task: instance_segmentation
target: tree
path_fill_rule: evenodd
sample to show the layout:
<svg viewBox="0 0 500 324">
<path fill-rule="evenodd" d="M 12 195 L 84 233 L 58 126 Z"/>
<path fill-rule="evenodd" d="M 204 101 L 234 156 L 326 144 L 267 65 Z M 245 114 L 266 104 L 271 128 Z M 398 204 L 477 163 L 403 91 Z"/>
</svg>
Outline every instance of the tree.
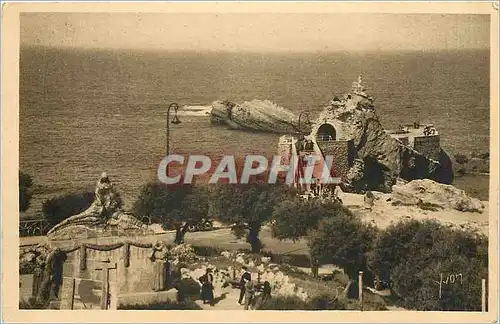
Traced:
<svg viewBox="0 0 500 324">
<path fill-rule="evenodd" d="M 71 193 L 57 197 L 49 199 L 44 201 L 42 205 L 42 211 L 44 216 L 51 225 L 55 225 L 59 223 L 63 220 L 69 217 L 80 213 L 89 208 L 94 200 L 94 192 L 80 192 L 78 193 Z"/>
<path fill-rule="evenodd" d="M 180 183 L 172 185 L 167 185 L 157 182 L 147 183 L 142 189 L 141 192 L 132 209 L 134 214 L 139 217 L 144 216 L 151 217 L 162 223 L 163 228 L 174 228 L 176 231 L 175 243 L 180 244 L 184 242 L 184 237 L 190 226 L 196 224 L 207 217 L 208 209 L 208 195 L 206 187 Z"/>
<path fill-rule="evenodd" d="M 351 213 L 340 213 L 333 217 L 325 218 L 319 222 L 317 231 L 311 231 L 307 237 L 311 255 L 322 262 L 335 264 L 342 268 L 347 275 L 352 279 L 356 278 L 358 271 L 363 270 L 367 270 L 367 254 L 371 251 L 376 234 L 376 230 L 372 225 L 364 223 Z"/>
<path fill-rule="evenodd" d="M 397 223 L 382 231 L 376 241 L 374 249 L 369 261 L 374 270 L 390 279 L 392 289 L 402 307 L 420 310 L 481 310 L 481 279 L 488 277 L 488 241 L 485 235 L 469 230 L 458 230 L 450 228 L 432 220 L 422 221 L 411 220 Z M 439 295 L 439 282 L 443 275 L 443 282 L 441 286 L 441 299 Z"/>
<path fill-rule="evenodd" d="M 319 221 L 325 218 L 332 217 L 339 217 L 343 214 L 351 214 L 351 212 L 339 202 L 329 201 L 325 202 L 317 199 L 305 200 L 295 196 L 293 199 L 283 201 L 278 204 L 273 213 L 272 231 L 273 237 L 283 240 L 290 239 L 296 241 L 306 236 L 310 230 L 318 229 Z"/>
<path fill-rule="evenodd" d="M 286 197 L 290 191 L 288 185 L 274 184 L 269 184 L 265 182 L 257 182 L 246 184 L 217 184 L 214 189 L 211 196 L 210 209 L 211 214 L 220 221 L 227 224 L 231 224 L 233 233 L 239 238 L 243 237 L 246 233 L 247 241 L 251 246 L 252 252 L 256 253 L 260 252 L 262 245 L 259 237 L 259 233 L 263 224 L 270 220 L 276 203 L 280 201 Z"/>
<path fill-rule="evenodd" d="M 32 197 L 32 193 L 31 189 L 33 185 L 33 180 L 31 176 L 23 172 L 19 171 L 19 206 L 20 212 L 24 212 L 28 209 L 30 205 L 30 201 Z"/>
</svg>

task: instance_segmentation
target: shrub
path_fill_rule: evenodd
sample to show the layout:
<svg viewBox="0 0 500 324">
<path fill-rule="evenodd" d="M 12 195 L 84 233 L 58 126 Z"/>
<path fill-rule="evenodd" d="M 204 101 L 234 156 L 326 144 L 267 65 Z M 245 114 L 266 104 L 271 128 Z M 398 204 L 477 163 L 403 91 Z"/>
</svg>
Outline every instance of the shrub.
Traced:
<svg viewBox="0 0 500 324">
<path fill-rule="evenodd" d="M 363 310 L 370 311 L 379 311 L 388 310 L 386 303 L 383 297 L 380 296 L 375 294 L 368 293 L 365 291 L 363 295 Z M 352 309 L 356 309 L 358 308 L 357 301 L 356 302 L 356 306 Z M 346 307 L 349 309 L 349 306 Z"/>
<path fill-rule="evenodd" d="M 214 256 L 218 256 L 225 250 L 216 247 L 208 246 L 197 246 L 193 245 L 192 247 L 194 251 L 195 254 L 199 256 L 210 257 Z"/>
<path fill-rule="evenodd" d="M 30 204 L 30 201 L 32 197 L 32 193 L 31 189 L 33 185 L 33 181 L 31 176 L 25 173 L 21 172 L 19 172 L 19 209 L 21 212 L 25 211 L 29 208 Z"/>
<path fill-rule="evenodd" d="M 459 164 L 464 164 L 468 162 L 469 160 L 468 156 L 467 155 L 458 153 L 454 155 L 455 161 Z"/>
<path fill-rule="evenodd" d="M 436 221 L 420 221 L 412 220 L 392 225 L 382 232 L 376 242 L 374 252 L 370 257 L 370 263 L 375 271 L 384 279 L 390 279 L 393 292 L 399 298 L 398 302 L 402 307 L 420 310 L 465 310 L 469 311 L 481 309 L 481 278 L 487 278 L 488 272 L 488 240 L 484 235 L 471 231 L 455 230 L 442 225 Z M 441 298 L 439 298 L 439 285 L 441 274 L 446 278 L 450 275 L 456 276 L 461 273 L 461 284 L 448 282 L 442 284 Z"/>
<path fill-rule="evenodd" d="M 177 285 L 178 294 L 179 298 L 179 301 L 191 300 L 195 300 L 199 298 L 200 294 L 200 286 L 198 282 L 191 278 L 186 278 L 180 280 Z"/>
<path fill-rule="evenodd" d="M 48 309 L 49 307 L 49 303 L 45 301 L 41 301 L 35 298 L 29 298 L 27 301 L 23 299 L 19 301 L 19 309 Z"/>
<path fill-rule="evenodd" d="M 295 198 L 290 200 L 285 200 L 276 206 L 273 212 L 273 220 L 271 228 L 273 237 L 283 240 L 291 240 L 296 241 L 307 235 L 308 231 L 317 229 L 320 220 L 333 217 L 341 217 L 352 214 L 348 209 L 338 202 L 324 202 L 316 199 L 308 200 L 304 200 L 299 198 Z"/>
<path fill-rule="evenodd" d="M 139 195 L 132 208 L 132 213 L 138 217 L 147 216 L 161 223 L 164 229 L 176 229 L 175 243 L 180 244 L 184 242 L 184 236 L 187 232 L 190 226 L 197 224 L 208 216 L 208 193 L 205 187 L 182 183 L 166 186 L 162 183 L 152 182 L 143 186 Z"/>
<path fill-rule="evenodd" d="M 260 256 L 270 257 L 271 263 L 283 264 L 287 264 L 291 266 L 300 267 L 310 267 L 310 257 L 305 254 L 275 254 L 270 251 L 266 250 L 266 251 L 261 253 Z"/>
<path fill-rule="evenodd" d="M 372 225 L 364 223 L 355 216 L 350 214 L 340 214 L 336 217 L 326 218 L 321 221 L 318 226 L 318 230 L 310 233 L 308 237 L 308 244 L 312 255 L 322 262 L 335 264 L 342 268 L 347 275 L 352 279 L 357 277 L 358 271 L 362 270 L 368 273 L 367 264 L 367 255 L 372 250 L 373 242 L 376 236 L 376 230 Z"/>
<path fill-rule="evenodd" d="M 347 309 L 346 301 L 330 294 L 323 293 L 319 295 L 312 297 L 309 302 L 309 306 L 311 310 L 343 310 Z"/>
<path fill-rule="evenodd" d="M 259 305 L 256 309 L 263 310 L 309 310 L 310 308 L 309 304 L 297 297 L 293 296 L 274 296 Z"/>
<path fill-rule="evenodd" d="M 44 216 L 51 225 L 55 225 L 59 223 L 63 220 L 69 217 L 80 213 L 89 208 L 94 200 L 94 192 L 81 192 L 79 193 L 72 193 L 60 196 L 55 198 L 49 199 L 43 202 L 42 211 Z"/>
</svg>

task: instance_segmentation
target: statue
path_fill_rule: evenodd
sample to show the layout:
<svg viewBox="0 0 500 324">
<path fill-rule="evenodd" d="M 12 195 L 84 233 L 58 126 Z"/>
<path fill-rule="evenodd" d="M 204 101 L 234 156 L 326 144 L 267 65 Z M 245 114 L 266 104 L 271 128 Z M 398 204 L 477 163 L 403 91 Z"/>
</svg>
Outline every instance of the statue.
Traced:
<svg viewBox="0 0 500 324">
<path fill-rule="evenodd" d="M 153 247 L 152 252 L 150 258 L 154 265 L 154 271 L 153 288 L 152 286 L 153 291 L 162 291 L 166 289 L 167 285 L 167 279 L 169 275 L 169 264 L 167 259 L 168 257 L 168 249 L 163 241 L 157 241 Z"/>
<path fill-rule="evenodd" d="M 89 208 L 81 213 L 70 217 L 64 220 L 52 228 L 46 235 L 49 235 L 60 229 L 72 224 L 98 224 L 103 222 L 112 215 L 121 204 L 121 201 L 114 190 L 113 186 L 105 172 L 103 172 L 99 181 L 97 182 L 95 192 L 95 200 Z"/>
<path fill-rule="evenodd" d="M 46 235 L 50 238 L 68 239 L 83 238 L 88 238 L 89 234 L 105 236 L 113 230 L 121 231 L 126 233 L 119 233 L 119 235 L 127 235 L 128 231 L 132 230 L 134 235 L 151 234 L 152 232 L 140 221 L 132 215 L 125 213 L 122 209 L 123 201 L 105 172 L 103 172 L 100 179 L 97 182 L 95 190 L 95 197 L 93 202 L 89 208 L 79 214 L 69 217 L 53 227 Z"/>
</svg>

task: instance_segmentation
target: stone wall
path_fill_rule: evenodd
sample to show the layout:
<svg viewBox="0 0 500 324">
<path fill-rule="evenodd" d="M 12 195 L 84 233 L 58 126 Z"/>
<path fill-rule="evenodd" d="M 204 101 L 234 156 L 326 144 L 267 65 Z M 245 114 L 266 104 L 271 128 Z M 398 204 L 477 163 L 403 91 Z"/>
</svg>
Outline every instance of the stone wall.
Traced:
<svg viewBox="0 0 500 324">
<path fill-rule="evenodd" d="M 153 276 L 153 264 L 149 259 L 151 252 L 151 248 L 144 248 L 131 245 L 129 247 L 128 266 L 126 262 L 127 257 L 126 252 L 127 247 L 125 245 L 108 251 L 101 251 L 88 247 L 84 253 L 82 248 L 66 254 L 68 256 L 63 266 L 63 276 L 85 279 L 98 280 L 102 280 L 102 270 L 97 270 L 103 260 L 108 260 L 112 264 L 116 263 L 116 269 L 109 270 L 109 281 L 115 284 L 118 291 L 118 295 L 133 292 L 148 292 L 152 290 Z M 82 253 L 87 254 L 82 257 Z"/>
<path fill-rule="evenodd" d="M 111 304 L 110 308 L 115 309 L 116 305 L 126 303 L 139 304 L 153 300 L 159 302 L 177 300 L 177 291 L 172 288 L 173 281 L 166 276 L 167 291 L 153 291 L 153 287 L 157 268 L 150 258 L 152 254 L 154 240 L 150 237 L 137 237 L 133 239 L 122 237 L 104 237 L 93 239 L 66 241 L 48 241 L 45 249 L 60 254 L 62 263 L 58 263 L 62 269 L 62 284 L 59 288 L 59 297 L 70 295 L 71 282 L 74 278 L 79 284 L 83 280 L 102 282 L 104 278 L 103 268 L 111 268 L 107 271 Z M 27 300 L 32 296 L 34 271 L 29 272 L 30 268 L 24 265 L 25 270 L 20 277 L 20 300 Z M 82 306 L 81 301 L 78 296 L 85 296 L 88 303 L 89 284 L 74 286 L 75 302 L 79 300 Z M 70 307 L 61 300 L 53 299 L 55 309 Z M 20 254 L 20 260 L 28 260 L 28 255 L 33 254 L 33 250 L 28 249 Z M 35 248 L 34 252 L 44 250 L 44 246 Z M 54 273 L 61 273 L 56 269 L 61 269 L 57 264 Z M 97 293 L 92 289 L 92 295 Z M 96 307 L 100 307 L 99 302 Z"/>
<path fill-rule="evenodd" d="M 333 169 L 336 175 L 336 176 L 340 176 L 344 180 L 350 168 L 353 164 L 354 154 L 354 147 L 352 141 L 340 140 L 335 141 L 318 141 L 317 143 L 321 150 L 324 156 L 331 155 L 333 156 Z"/>
<path fill-rule="evenodd" d="M 431 135 L 429 136 L 415 136 L 414 141 L 413 148 L 420 153 L 429 158 L 439 161 L 441 148 L 440 145 L 440 139 L 439 135 Z"/>
</svg>

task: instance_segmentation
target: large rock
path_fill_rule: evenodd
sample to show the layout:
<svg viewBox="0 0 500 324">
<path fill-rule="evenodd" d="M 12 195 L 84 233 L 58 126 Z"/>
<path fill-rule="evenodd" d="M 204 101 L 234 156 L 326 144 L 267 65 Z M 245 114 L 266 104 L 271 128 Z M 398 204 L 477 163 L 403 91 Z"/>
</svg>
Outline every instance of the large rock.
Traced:
<svg viewBox="0 0 500 324">
<path fill-rule="evenodd" d="M 452 161 L 448 155 L 442 148 L 437 161 L 405 145 L 400 141 L 392 137 L 385 131 L 380 122 L 373 104 L 373 99 L 365 95 L 351 94 L 332 102 L 330 106 L 326 106 L 314 124 L 318 125 L 327 122 L 334 124 L 338 136 L 348 140 L 352 140 L 354 145 L 354 157 L 363 161 L 363 177 L 361 185 L 357 180 L 357 186 L 353 187 L 348 184 L 345 189 L 352 191 L 375 190 L 385 192 L 390 192 L 398 177 L 407 180 L 428 178 L 444 183 L 452 183 L 453 179 Z M 359 177 L 359 166 L 356 165 L 352 173 Z"/>
<path fill-rule="evenodd" d="M 255 100 L 238 104 L 225 100 L 220 100 L 212 103 L 211 120 L 214 123 L 224 124 L 233 129 L 249 130 L 265 132 L 280 133 L 296 133 L 298 130 L 298 116 L 286 109 L 277 105 L 270 101 L 266 100 Z"/>
<path fill-rule="evenodd" d="M 442 184 L 428 179 L 414 180 L 406 184 L 399 184 L 392 187 L 391 201 L 393 205 L 417 206 L 423 209 L 431 210 L 450 209 L 466 212 L 474 212 L 483 213 L 484 206 L 479 199 L 469 197 L 463 190 L 458 189 L 451 185 Z"/>
<path fill-rule="evenodd" d="M 469 174 L 489 174 L 490 164 L 490 155 L 488 151 L 483 153 L 461 154 L 457 154 L 454 156 L 456 169 L 456 174 L 460 175 Z"/>
</svg>

